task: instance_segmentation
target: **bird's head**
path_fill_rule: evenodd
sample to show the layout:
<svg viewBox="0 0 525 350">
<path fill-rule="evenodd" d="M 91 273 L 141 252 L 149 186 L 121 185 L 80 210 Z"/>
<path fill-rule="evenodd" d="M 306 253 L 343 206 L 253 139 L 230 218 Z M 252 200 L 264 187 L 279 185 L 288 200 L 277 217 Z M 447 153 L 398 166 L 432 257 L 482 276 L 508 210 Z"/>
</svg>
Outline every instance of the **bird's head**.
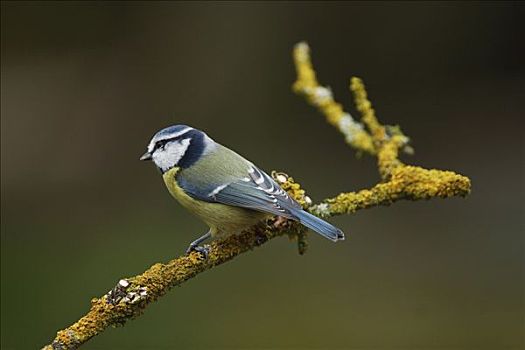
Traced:
<svg viewBox="0 0 525 350">
<path fill-rule="evenodd" d="M 212 149 L 215 145 L 214 141 L 203 132 L 186 125 L 174 125 L 161 130 L 154 135 L 147 147 L 147 151 L 140 158 L 140 160 L 152 160 L 159 169 L 164 173 L 174 167 L 187 168 L 191 166 Z"/>
</svg>

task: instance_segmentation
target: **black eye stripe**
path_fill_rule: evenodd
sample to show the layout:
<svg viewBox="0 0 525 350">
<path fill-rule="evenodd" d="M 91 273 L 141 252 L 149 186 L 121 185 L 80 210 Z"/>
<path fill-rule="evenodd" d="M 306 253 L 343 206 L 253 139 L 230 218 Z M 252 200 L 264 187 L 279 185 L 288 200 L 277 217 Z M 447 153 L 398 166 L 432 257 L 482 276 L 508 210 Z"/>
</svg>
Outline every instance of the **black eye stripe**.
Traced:
<svg viewBox="0 0 525 350">
<path fill-rule="evenodd" d="M 159 140 L 161 141 L 157 141 L 155 144 L 154 150 L 165 146 L 168 141 L 169 140 Z"/>
<path fill-rule="evenodd" d="M 171 136 L 163 130 L 154 136 L 167 136 L 167 138 L 161 139 L 155 142 L 152 152 L 160 148 L 164 148 L 165 145 L 170 142 L 183 139 L 188 138 L 188 134 L 192 134 L 196 130 L 186 126 L 181 125 L 177 126 L 176 130 L 173 130 L 172 137 L 168 137 Z"/>
<path fill-rule="evenodd" d="M 167 143 L 178 140 L 181 138 L 178 136 L 176 137 L 167 139 L 163 139 L 156 142 L 153 151 L 154 151 L 160 148 L 164 148 Z"/>
</svg>

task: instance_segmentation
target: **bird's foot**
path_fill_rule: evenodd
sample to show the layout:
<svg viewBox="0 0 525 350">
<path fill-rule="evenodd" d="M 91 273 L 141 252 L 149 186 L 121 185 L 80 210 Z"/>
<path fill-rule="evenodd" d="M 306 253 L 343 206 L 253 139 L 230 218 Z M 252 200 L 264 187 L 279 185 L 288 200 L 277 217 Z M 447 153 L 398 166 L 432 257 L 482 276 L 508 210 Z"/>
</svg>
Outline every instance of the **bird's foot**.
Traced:
<svg viewBox="0 0 525 350">
<path fill-rule="evenodd" d="M 210 246 L 206 244 L 207 245 L 200 246 L 196 244 L 190 244 L 190 245 L 186 251 L 186 254 L 190 255 L 189 254 L 194 251 L 201 254 L 203 256 L 204 260 L 207 260 L 209 256 L 210 248 Z"/>
</svg>

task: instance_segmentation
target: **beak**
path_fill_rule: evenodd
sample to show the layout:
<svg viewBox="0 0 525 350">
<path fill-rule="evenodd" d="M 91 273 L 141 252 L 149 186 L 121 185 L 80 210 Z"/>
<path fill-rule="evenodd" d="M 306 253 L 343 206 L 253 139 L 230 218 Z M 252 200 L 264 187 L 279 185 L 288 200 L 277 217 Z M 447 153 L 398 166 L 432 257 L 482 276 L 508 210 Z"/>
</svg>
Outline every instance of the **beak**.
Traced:
<svg viewBox="0 0 525 350">
<path fill-rule="evenodd" d="M 145 153 L 138 159 L 142 161 L 150 160 L 152 159 L 152 155 L 148 152 Z"/>
</svg>

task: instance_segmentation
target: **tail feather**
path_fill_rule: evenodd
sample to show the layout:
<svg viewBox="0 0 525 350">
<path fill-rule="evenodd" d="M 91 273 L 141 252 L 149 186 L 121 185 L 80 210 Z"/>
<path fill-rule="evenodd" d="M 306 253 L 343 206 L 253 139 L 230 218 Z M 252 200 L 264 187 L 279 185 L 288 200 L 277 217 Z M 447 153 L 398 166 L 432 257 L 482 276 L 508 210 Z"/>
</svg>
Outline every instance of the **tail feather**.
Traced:
<svg viewBox="0 0 525 350">
<path fill-rule="evenodd" d="M 293 213 L 296 218 L 300 223 L 316 232 L 321 235 L 335 242 L 340 240 L 344 240 L 345 238 L 344 234 L 341 230 L 327 222 L 303 210 L 301 210 Z"/>
</svg>

